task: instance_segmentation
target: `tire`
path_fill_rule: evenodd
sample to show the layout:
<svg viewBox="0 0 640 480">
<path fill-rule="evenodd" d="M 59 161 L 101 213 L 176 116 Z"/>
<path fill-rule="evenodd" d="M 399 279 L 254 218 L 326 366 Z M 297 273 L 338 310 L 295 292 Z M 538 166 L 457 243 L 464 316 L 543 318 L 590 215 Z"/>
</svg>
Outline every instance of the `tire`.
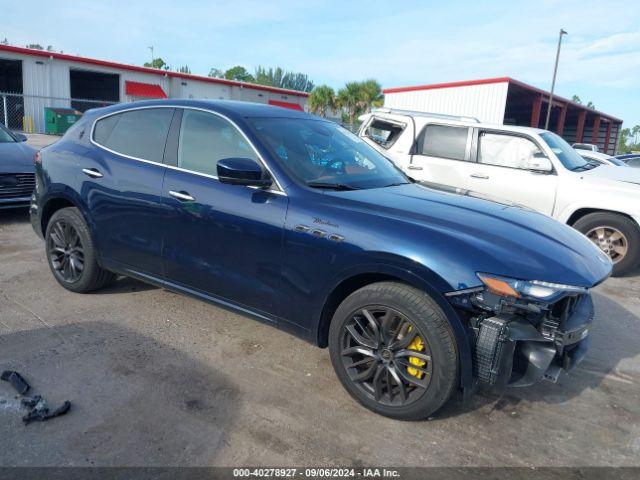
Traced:
<svg viewBox="0 0 640 480">
<path fill-rule="evenodd" d="M 78 293 L 86 293 L 103 287 L 116 278 L 114 274 L 101 268 L 96 262 L 96 250 L 87 225 L 79 210 L 74 207 L 60 209 L 55 212 L 48 223 L 45 234 L 46 254 L 49 266 L 54 277 L 65 289 Z"/>
<path fill-rule="evenodd" d="M 620 214 L 604 212 L 596 212 L 584 216 L 574 223 L 573 227 L 590 238 L 593 242 L 607 253 L 605 248 L 609 248 L 609 252 L 614 262 L 613 271 L 613 276 L 623 276 L 632 272 L 640 264 L 640 229 L 632 220 L 625 216 Z M 613 258 L 613 255 L 619 255 L 616 251 L 612 249 L 610 243 L 604 243 L 599 241 L 598 231 L 601 227 L 604 228 L 605 235 L 609 232 L 616 231 L 623 235 L 626 246 L 626 254 L 620 258 Z M 614 240 L 614 244 L 618 242 L 618 248 L 621 240 Z"/>
<path fill-rule="evenodd" d="M 450 325 L 444 313 L 432 298 L 422 291 L 400 283 L 392 282 L 381 282 L 366 286 L 349 295 L 338 307 L 332 319 L 329 334 L 329 347 L 332 364 L 340 381 L 349 394 L 365 407 L 381 415 L 400 420 L 418 420 L 427 418 L 438 410 L 451 396 L 458 382 L 458 357 L 456 341 Z M 379 332 L 387 332 L 375 349 L 375 331 L 371 325 L 371 317 L 379 324 Z M 419 345 L 423 347 L 419 352 L 420 358 L 409 356 L 409 352 L 415 352 Z M 357 336 L 370 346 L 364 346 L 356 340 Z M 415 335 L 420 337 L 421 342 L 416 343 Z M 361 328 L 366 321 L 366 330 Z M 405 384 L 404 390 L 399 383 Z M 413 338 L 408 347 L 407 342 Z"/>
</svg>

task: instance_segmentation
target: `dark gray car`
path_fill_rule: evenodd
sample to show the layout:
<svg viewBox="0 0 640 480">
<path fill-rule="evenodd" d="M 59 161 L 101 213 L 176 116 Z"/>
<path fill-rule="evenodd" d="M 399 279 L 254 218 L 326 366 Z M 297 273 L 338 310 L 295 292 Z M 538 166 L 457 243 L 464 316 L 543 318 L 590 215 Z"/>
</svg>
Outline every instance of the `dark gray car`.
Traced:
<svg viewBox="0 0 640 480">
<path fill-rule="evenodd" d="M 0 124 L 0 209 L 24 207 L 28 206 L 35 185 L 34 176 L 34 156 L 37 150 L 26 144 L 26 137 L 21 134 L 11 132 Z"/>
</svg>

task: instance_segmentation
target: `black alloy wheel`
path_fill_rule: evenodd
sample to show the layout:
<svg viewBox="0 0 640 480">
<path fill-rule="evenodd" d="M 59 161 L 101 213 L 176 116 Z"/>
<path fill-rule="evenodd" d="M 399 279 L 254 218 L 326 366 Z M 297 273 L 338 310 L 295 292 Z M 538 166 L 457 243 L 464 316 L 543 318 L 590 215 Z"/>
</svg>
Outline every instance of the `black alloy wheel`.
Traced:
<svg viewBox="0 0 640 480">
<path fill-rule="evenodd" d="M 415 402 L 429 387 L 433 372 L 433 366 L 430 348 L 424 337 L 417 328 L 405 315 L 390 307 L 379 305 L 370 305 L 353 312 L 343 328 L 341 347 L 342 362 L 350 378 L 364 394 L 379 403 L 390 406 L 403 406 Z"/>
<path fill-rule="evenodd" d="M 50 261 L 55 275 L 61 280 L 68 283 L 73 283 L 79 280 L 84 269 L 84 263 L 85 257 L 84 250 L 80 236 L 77 230 L 67 221 L 63 219 L 59 219 L 52 225 L 50 234 L 48 240 L 48 246 L 47 250 L 50 256 Z"/>
</svg>

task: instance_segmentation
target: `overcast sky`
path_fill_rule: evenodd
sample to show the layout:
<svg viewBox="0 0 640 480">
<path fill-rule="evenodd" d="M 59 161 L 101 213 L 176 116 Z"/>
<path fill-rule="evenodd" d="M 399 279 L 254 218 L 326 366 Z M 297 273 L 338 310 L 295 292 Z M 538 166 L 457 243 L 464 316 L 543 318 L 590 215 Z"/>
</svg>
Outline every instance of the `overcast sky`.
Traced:
<svg viewBox="0 0 640 480">
<path fill-rule="evenodd" d="M 550 0 L 525 2 L 507 1 L 327 1 L 311 0 L 297 1 L 259 0 L 223 2 L 213 0 L 151 1 L 108 1 L 84 3 L 63 0 L 22 2 L 0 0 L 0 39 L 5 37 L 13 44 L 39 43 L 68 53 L 140 65 L 150 59 L 149 45 L 154 45 L 156 54 L 172 66 L 188 65 L 195 74 L 207 74 L 211 66 L 224 69 L 239 63 L 252 71 L 256 65 L 277 66 L 307 73 L 317 85 L 325 83 L 337 88 L 347 81 L 374 77 L 385 87 L 434 83 L 502 76 L 509 76 L 545 89 L 550 87 L 558 31 L 562 27 L 570 33 L 564 39 L 556 90 L 558 94 L 567 97 L 578 94 L 584 102 L 593 101 L 598 109 L 623 119 L 626 127 L 640 123 L 640 9 L 637 1 Z"/>
</svg>

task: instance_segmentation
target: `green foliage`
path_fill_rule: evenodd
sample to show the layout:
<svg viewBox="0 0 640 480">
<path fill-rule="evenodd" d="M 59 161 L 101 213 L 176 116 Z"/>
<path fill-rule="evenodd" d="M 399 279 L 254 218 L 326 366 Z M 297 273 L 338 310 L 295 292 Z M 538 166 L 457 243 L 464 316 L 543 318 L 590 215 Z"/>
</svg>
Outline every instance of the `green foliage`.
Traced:
<svg viewBox="0 0 640 480">
<path fill-rule="evenodd" d="M 179 73 L 190 74 L 192 73 L 190 69 L 187 65 L 186 65 L 179 67 L 178 71 Z"/>
<path fill-rule="evenodd" d="M 314 88 L 311 92 L 308 98 L 308 103 L 307 103 L 309 111 L 322 117 L 326 117 L 328 112 L 335 112 L 337 105 L 337 101 L 334 89 L 326 85 L 322 85 Z"/>
<path fill-rule="evenodd" d="M 254 83 L 255 79 L 244 67 L 240 66 L 235 66 L 225 71 L 224 76 L 225 79 L 245 82 Z"/>
<path fill-rule="evenodd" d="M 630 128 L 625 128 L 621 130 L 619 137 L 617 152 L 620 153 L 624 153 L 632 151 L 640 151 L 640 145 L 638 137 L 640 134 L 640 125 L 636 125 Z"/>
<path fill-rule="evenodd" d="M 30 44 L 26 45 L 26 48 L 41 50 L 44 50 L 44 48 L 42 45 L 38 44 Z"/>
<path fill-rule="evenodd" d="M 258 66 L 255 71 L 255 83 L 262 85 L 270 86 L 307 92 L 311 92 L 314 87 L 314 83 L 310 80 L 306 74 L 295 72 L 290 72 L 286 71 L 280 67 L 271 67 L 267 68 L 262 66 Z"/>
<path fill-rule="evenodd" d="M 579 96 L 577 95 L 573 95 L 571 99 L 574 102 L 580 104 L 582 104 L 582 102 Z"/>
<path fill-rule="evenodd" d="M 592 103 L 594 102 L 589 101 L 586 106 L 587 106 L 587 108 L 595 109 L 596 108 L 594 104 Z"/>
<path fill-rule="evenodd" d="M 224 78 L 224 71 L 220 70 L 222 69 L 215 68 L 211 68 L 208 74 L 209 77 L 216 78 Z"/>
<path fill-rule="evenodd" d="M 170 70 L 170 66 L 166 64 L 162 58 L 156 58 L 151 62 L 146 62 L 142 65 L 145 67 L 158 69 L 167 71 Z"/>
<path fill-rule="evenodd" d="M 353 129 L 356 119 L 360 114 L 369 112 L 373 106 L 381 106 L 383 101 L 383 97 L 380 84 L 374 78 L 359 82 L 348 82 L 343 88 L 338 91 L 337 99 L 340 107 L 343 108 L 348 118 L 349 125 Z"/>
</svg>

